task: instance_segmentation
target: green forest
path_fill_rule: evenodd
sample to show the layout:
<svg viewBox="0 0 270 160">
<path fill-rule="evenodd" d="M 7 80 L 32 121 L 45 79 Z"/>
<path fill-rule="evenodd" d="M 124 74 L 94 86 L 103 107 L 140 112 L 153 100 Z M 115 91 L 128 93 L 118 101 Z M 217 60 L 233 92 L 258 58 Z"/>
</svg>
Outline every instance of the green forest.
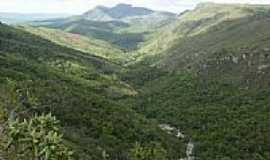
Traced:
<svg viewBox="0 0 270 160">
<path fill-rule="evenodd" d="M 63 18 L 34 21 L 16 24 L 0 23 L 0 160 L 270 160 L 270 79 L 270 5 L 255 5 L 200 3 L 195 9 L 186 11 L 179 15 L 173 13 L 157 11 L 145 8 L 122 4 L 110 8 L 99 6 L 81 15 Z"/>
</svg>

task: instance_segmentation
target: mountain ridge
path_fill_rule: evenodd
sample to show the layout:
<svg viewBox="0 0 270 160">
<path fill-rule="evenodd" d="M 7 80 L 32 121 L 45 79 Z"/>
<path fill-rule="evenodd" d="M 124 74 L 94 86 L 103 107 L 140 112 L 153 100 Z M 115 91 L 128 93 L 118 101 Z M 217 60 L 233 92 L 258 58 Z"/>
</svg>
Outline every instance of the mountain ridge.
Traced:
<svg viewBox="0 0 270 160">
<path fill-rule="evenodd" d="M 146 8 L 140 7 L 134 7 L 131 5 L 124 4 L 120 4 L 110 8 L 107 7 L 99 6 L 81 15 L 62 19 L 42 21 L 32 23 L 33 26 L 40 26 L 58 29 L 61 29 L 65 31 L 95 38 L 107 41 L 112 44 L 117 45 L 126 50 L 134 50 L 143 42 L 148 38 L 148 36 L 158 28 L 167 24 L 176 19 L 177 15 L 173 13 L 165 12 L 154 11 Z"/>
<path fill-rule="evenodd" d="M 208 160 L 218 160 L 222 159 L 235 160 L 251 159 L 258 160 L 267 160 L 270 154 L 268 149 L 270 138 L 267 136 L 270 132 L 268 124 L 270 124 L 269 114 L 270 58 L 270 34 L 269 30 L 270 22 L 270 5 L 259 5 L 211 4 L 207 3 L 199 6 L 195 9 L 182 14 L 176 21 L 171 23 L 160 30 L 134 54 L 135 63 L 131 61 L 129 73 L 124 77 L 136 87 L 139 93 L 135 100 L 129 100 L 128 103 L 133 103 L 135 110 L 151 119 L 157 119 L 161 122 L 169 124 L 185 131 L 185 134 L 190 135 L 195 145 L 194 154 L 195 159 Z"/>
<path fill-rule="evenodd" d="M 155 11 L 153 11 L 149 9 L 144 8 L 134 7 L 132 5 L 126 4 L 119 4 L 115 6 L 110 8 L 108 7 L 102 6 L 98 6 L 92 10 L 86 12 L 82 15 L 87 19 L 92 20 L 97 20 L 101 21 L 104 19 L 98 19 L 91 15 L 94 13 L 97 12 L 103 12 L 104 15 L 106 15 L 112 19 L 110 20 L 119 20 L 119 19 L 131 16 L 146 15 L 151 14 Z"/>
<path fill-rule="evenodd" d="M 154 13 L 158 13 L 165 16 L 176 16 L 176 14 L 170 12 L 160 11 L 155 11 L 147 8 L 141 7 L 133 7 L 132 5 L 128 4 L 121 3 L 113 7 L 98 6 L 93 9 L 88 11 L 83 14 L 83 17 L 86 17 L 86 19 L 93 20 L 104 21 L 108 21 L 107 19 L 99 19 L 95 17 L 95 13 L 102 12 L 104 17 L 110 17 L 110 19 L 108 20 L 118 20 L 124 18 L 136 16 L 145 16 L 150 15 Z"/>
<path fill-rule="evenodd" d="M 22 13 L 4 12 L 0 12 L 0 20 L 5 23 L 10 24 L 17 24 L 29 22 L 34 21 L 38 21 L 50 19 L 61 18 L 72 16 L 72 14 L 58 13 Z"/>
<path fill-rule="evenodd" d="M 266 5 L 253 5 L 219 4 L 203 3 L 193 10 L 183 13 L 171 21 L 165 21 L 161 27 L 156 27 L 146 24 L 149 15 L 124 18 L 120 21 L 92 21 L 77 17 L 47 23 L 58 23 L 53 26 L 47 26 L 55 29 L 42 28 L 28 29 L 37 36 L 17 34 L 18 30 L 0 28 L 0 46 L 0 65 L 1 75 L 0 80 L 4 85 L 11 81 L 18 85 L 24 82 L 20 78 L 26 78 L 33 80 L 26 83 L 33 88 L 39 96 L 53 102 L 53 108 L 49 108 L 67 127 L 67 137 L 72 143 L 79 158 L 96 160 L 107 159 L 141 160 L 143 155 L 148 159 L 176 160 L 184 157 L 191 158 L 205 160 L 267 160 L 270 156 L 270 125 L 270 93 L 269 89 L 270 83 L 270 7 Z M 105 40 L 111 42 L 120 37 L 122 45 L 137 45 L 137 41 L 131 41 L 131 36 L 139 39 L 139 45 L 133 50 L 120 50 L 129 58 L 127 63 L 113 64 L 114 58 L 100 52 L 93 47 L 89 50 L 83 45 L 73 45 L 72 43 L 86 44 L 99 38 L 103 40 L 96 43 L 103 43 L 100 47 L 108 44 Z M 38 85 L 32 85 L 32 81 L 38 82 L 53 77 L 66 81 L 54 84 L 51 90 L 44 89 Z M 107 50 L 118 51 L 120 46 L 111 45 Z M 157 127 L 163 124 L 168 128 L 167 132 L 163 132 Z M 98 8 L 98 12 L 102 12 L 108 8 Z M 45 38 L 51 42 L 42 40 L 38 35 Z M 80 39 L 73 41 L 74 36 Z M 149 27 L 142 30 L 142 26 Z M 46 84 L 47 88 L 52 83 Z M 152 32 L 149 34 L 142 31 Z M 56 36 L 64 39 L 57 39 Z M 75 36 L 79 34 L 85 36 Z M 149 36 L 146 40 L 145 35 Z"/>
<path fill-rule="evenodd" d="M 139 52 L 146 53 L 150 53 L 162 56 L 174 51 L 177 57 L 176 49 L 182 47 L 181 43 L 185 43 L 186 49 L 182 48 L 182 50 L 190 50 L 191 53 L 193 48 L 188 48 L 188 39 L 191 39 L 195 37 L 199 37 L 196 39 L 201 39 L 201 35 L 208 34 L 206 35 L 211 35 L 209 32 L 216 30 L 224 33 L 225 35 L 228 30 L 221 30 L 228 24 L 233 23 L 234 20 L 236 24 L 238 20 L 246 18 L 247 19 L 251 18 L 252 21 L 256 21 L 261 16 L 267 16 L 267 10 L 269 11 L 270 7 L 266 5 L 263 9 L 257 6 L 259 5 L 244 5 L 228 4 L 224 5 L 215 3 L 203 3 L 198 5 L 195 9 L 184 13 L 174 22 L 168 25 L 163 28 L 151 39 L 139 50 Z M 214 39 L 210 40 L 213 44 L 215 39 Z M 229 43 L 230 38 L 227 38 L 227 42 Z M 218 35 L 212 33 L 213 37 Z M 194 49 L 195 48 L 199 45 L 195 45 Z M 255 28 L 252 30 L 256 30 L 256 26 Z M 225 41 L 226 39 L 222 40 L 220 41 Z M 254 17 L 255 16 L 253 19 L 250 17 Z M 215 44 L 222 43 L 220 42 Z M 230 28 L 233 30 L 234 28 Z M 245 43 L 244 41 L 241 42 Z M 241 41 L 241 39 L 238 40 Z M 204 42 L 207 43 L 207 41 Z"/>
</svg>

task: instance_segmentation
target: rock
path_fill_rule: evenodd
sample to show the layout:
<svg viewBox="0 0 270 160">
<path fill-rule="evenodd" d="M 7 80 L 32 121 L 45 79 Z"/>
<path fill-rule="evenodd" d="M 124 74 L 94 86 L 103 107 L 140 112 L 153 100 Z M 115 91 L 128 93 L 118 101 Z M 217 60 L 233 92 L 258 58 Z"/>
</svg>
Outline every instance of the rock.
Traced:
<svg viewBox="0 0 270 160">
<path fill-rule="evenodd" d="M 238 64 L 239 60 L 239 58 L 237 57 L 232 57 L 232 61 L 237 64 Z"/>
<path fill-rule="evenodd" d="M 187 146 L 186 153 L 187 157 L 191 157 L 193 154 L 194 144 L 190 141 Z"/>
<path fill-rule="evenodd" d="M 243 54 L 242 57 L 245 61 L 247 57 L 247 55 L 245 54 Z"/>
<path fill-rule="evenodd" d="M 168 134 L 172 134 L 175 130 L 177 132 L 175 136 L 178 138 L 183 138 L 187 137 L 179 130 L 181 129 L 178 129 L 167 124 L 162 124 L 158 126 L 162 129 L 162 130 L 167 131 Z M 188 145 L 187 143 L 186 154 L 186 158 L 181 158 L 178 160 L 195 160 L 195 157 L 193 155 L 195 146 L 193 142 L 191 141 L 189 141 Z"/>
<path fill-rule="evenodd" d="M 270 67 L 270 65 L 267 65 L 266 64 L 258 66 L 258 70 L 260 71 L 269 67 Z"/>
<path fill-rule="evenodd" d="M 179 130 L 177 130 L 177 134 L 176 137 L 181 138 L 185 138 L 185 135 Z"/>
<path fill-rule="evenodd" d="M 164 124 L 162 124 L 158 126 L 163 130 L 168 131 L 172 132 L 171 131 L 175 130 L 175 128 L 170 126 L 171 125 Z"/>
<path fill-rule="evenodd" d="M 270 51 L 270 48 L 264 48 L 263 51 L 268 52 Z"/>
</svg>

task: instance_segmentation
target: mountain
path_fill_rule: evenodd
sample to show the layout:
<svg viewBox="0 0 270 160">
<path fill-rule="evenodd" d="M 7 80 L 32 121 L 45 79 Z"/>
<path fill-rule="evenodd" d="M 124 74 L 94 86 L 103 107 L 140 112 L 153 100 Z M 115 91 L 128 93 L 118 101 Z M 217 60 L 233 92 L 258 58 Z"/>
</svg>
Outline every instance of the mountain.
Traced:
<svg viewBox="0 0 270 160">
<path fill-rule="evenodd" d="M 138 7 L 133 7 L 132 5 L 124 4 L 118 4 L 117 6 L 110 8 L 105 7 L 103 6 L 99 6 L 94 9 L 87 12 L 82 15 L 87 19 L 97 21 L 110 21 L 122 19 L 129 17 L 140 16 L 144 16 L 149 15 L 154 13 L 155 12 L 151 10 L 146 8 Z"/>
<path fill-rule="evenodd" d="M 116 21 L 120 20 L 125 21 L 129 21 L 129 20 L 134 18 L 134 19 L 142 17 L 150 17 L 156 14 L 158 14 L 161 16 L 167 16 L 168 18 L 172 18 L 176 16 L 175 14 L 168 12 L 164 12 L 154 11 L 146 8 L 140 7 L 133 7 L 132 5 L 126 4 L 119 4 L 114 7 L 110 8 L 102 6 L 98 6 L 92 10 L 91 10 L 87 12 L 82 15 L 85 19 L 96 21 Z"/>
<path fill-rule="evenodd" d="M 137 48 L 140 43 L 145 41 L 152 32 L 161 27 L 169 23 L 175 19 L 176 15 L 172 13 L 155 11 L 146 8 L 138 7 L 134 7 L 130 5 L 124 4 L 120 4 L 114 7 L 108 8 L 103 6 L 99 6 L 81 15 L 62 19 L 48 20 L 31 23 L 35 26 L 40 26 L 52 28 L 59 29 L 72 33 L 74 33 L 102 40 L 118 46 L 126 50 L 133 50 Z"/>
<path fill-rule="evenodd" d="M 140 91 L 135 99 L 129 99 L 124 103 L 132 103 L 136 111 L 151 119 L 157 119 L 161 122 L 165 122 L 185 131 L 185 135 L 190 135 L 190 140 L 196 148 L 192 155 L 197 159 L 207 160 L 226 159 L 230 160 L 253 159 L 268 159 L 270 153 L 268 149 L 270 140 L 267 135 L 269 134 L 269 107 L 270 98 L 269 89 L 270 63 L 269 59 L 270 49 L 270 34 L 268 28 L 270 24 L 270 5 L 245 5 L 201 3 L 194 10 L 188 11 L 179 16 L 177 20 L 161 29 L 134 54 L 138 62 L 130 62 L 130 70 L 123 78 Z"/>
<path fill-rule="evenodd" d="M 221 72 L 243 71 L 247 77 L 242 77 L 242 80 L 246 80 L 249 74 L 260 72 L 260 68 L 267 65 L 266 59 L 261 57 L 265 54 L 267 54 L 269 46 L 267 42 L 269 34 L 270 34 L 266 28 L 269 24 L 269 13 L 270 7 L 266 5 L 223 5 L 212 3 L 202 3 L 195 10 L 187 12 L 179 17 L 177 21 L 165 27 L 152 39 L 143 47 L 137 52 L 146 53 L 150 53 L 154 56 L 151 57 L 156 60 L 154 65 L 171 70 L 177 70 L 182 69 L 193 70 L 197 72 L 211 74 L 211 68 L 219 68 L 228 67 Z M 236 80 L 237 75 L 230 77 Z"/>
<path fill-rule="evenodd" d="M 193 37 L 207 31 L 211 28 L 217 27 L 223 22 L 240 19 L 242 17 L 246 17 L 252 14 L 252 10 L 249 12 L 251 8 L 250 6 L 240 5 L 221 5 L 213 3 L 202 3 L 197 6 L 196 9 L 182 13 L 178 18 L 178 20 L 174 22 L 160 30 L 152 40 L 149 40 L 149 44 L 143 48 L 146 51 L 152 50 L 152 48 L 155 48 L 155 45 L 159 45 L 156 53 L 164 52 L 163 51 L 173 47 L 172 45 L 178 45 L 172 42 L 190 37 Z M 169 37 L 166 40 L 165 37 Z"/>
<path fill-rule="evenodd" d="M 74 150 L 74 159 L 88 159 L 99 160 L 104 158 L 104 154 L 113 159 L 121 159 L 130 158 L 134 147 L 138 144 L 151 147 L 153 149 L 167 154 L 161 156 L 167 156 L 173 158 L 183 156 L 184 152 L 179 152 L 179 149 L 184 147 L 184 143 L 173 136 L 168 135 L 158 127 L 158 123 L 152 120 L 148 120 L 142 115 L 138 114 L 127 104 L 122 103 L 120 99 L 136 95 L 137 91 L 131 86 L 119 78 L 119 74 L 125 69 L 121 66 L 99 57 L 87 53 L 63 46 L 59 45 L 35 35 L 27 32 L 21 28 L 15 28 L 2 24 L 0 24 L 0 96 L 0 135 L 7 121 L 7 112 L 12 111 L 18 120 L 28 119 L 35 115 L 50 112 L 60 120 L 61 130 L 64 134 L 64 143 Z M 0 138 L 0 157 L 4 159 L 10 159 L 5 157 L 10 157 L 10 152 L 2 148 L 2 141 L 6 140 L 10 141 L 10 136 L 5 139 Z M 20 160 L 25 158 L 19 157 Z"/>
<path fill-rule="evenodd" d="M 16 13 L 0 12 L 0 21 L 5 22 L 3 23 L 13 24 L 24 23 L 32 21 L 38 21 L 50 19 L 61 18 L 72 16 L 69 14 L 58 14 L 40 13 L 28 13 L 30 14 L 24 13 Z"/>
<path fill-rule="evenodd" d="M 111 44 L 105 41 L 99 40 L 92 38 L 83 36 L 78 34 L 74 34 L 66 32 L 64 32 L 60 30 L 52 29 L 41 27 L 19 26 L 18 27 L 18 28 L 26 31 L 36 35 L 60 45 L 87 53 L 107 59 L 115 63 L 125 63 L 129 58 L 119 47 L 111 45 Z"/>
<path fill-rule="evenodd" d="M 7 122 L 5 114 L 7 106 L 20 106 L 17 112 L 21 113 L 19 118 L 30 117 L 34 114 L 51 112 L 60 120 L 66 144 L 74 150 L 75 159 L 97 160 L 108 159 L 139 160 L 143 159 L 152 160 L 198 159 L 203 160 L 268 160 L 270 156 L 269 150 L 270 146 L 270 97 L 269 84 L 270 72 L 269 68 L 270 42 L 270 5 L 229 4 L 201 3 L 194 9 L 157 23 L 148 18 L 155 16 L 159 19 L 167 14 L 123 4 L 111 8 L 99 6 L 83 15 L 61 19 L 33 22 L 33 26 L 19 26 L 15 28 L 5 25 L 0 25 L 0 135 L 2 122 Z M 132 36 L 139 38 L 130 40 Z M 0 158 L 2 153 L 0 144 Z M 20 98 L 16 99 L 17 93 Z"/>
</svg>

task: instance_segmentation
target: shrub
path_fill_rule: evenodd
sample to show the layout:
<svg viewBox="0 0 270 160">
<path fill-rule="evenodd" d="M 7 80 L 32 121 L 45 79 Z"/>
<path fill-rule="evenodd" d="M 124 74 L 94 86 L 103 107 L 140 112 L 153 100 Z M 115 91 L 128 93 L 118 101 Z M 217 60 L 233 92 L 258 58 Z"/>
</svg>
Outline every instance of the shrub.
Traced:
<svg viewBox="0 0 270 160">
<path fill-rule="evenodd" d="M 58 126 L 59 122 L 57 119 L 50 114 L 46 115 L 36 116 L 28 120 L 24 119 L 22 122 L 18 120 L 9 123 L 7 129 L 7 133 L 8 141 L 7 145 L 8 153 L 8 159 L 13 160 L 11 159 L 16 159 L 25 160 L 23 159 L 32 160 L 72 160 L 72 151 L 67 148 L 63 143 L 62 134 L 60 134 Z"/>
</svg>

